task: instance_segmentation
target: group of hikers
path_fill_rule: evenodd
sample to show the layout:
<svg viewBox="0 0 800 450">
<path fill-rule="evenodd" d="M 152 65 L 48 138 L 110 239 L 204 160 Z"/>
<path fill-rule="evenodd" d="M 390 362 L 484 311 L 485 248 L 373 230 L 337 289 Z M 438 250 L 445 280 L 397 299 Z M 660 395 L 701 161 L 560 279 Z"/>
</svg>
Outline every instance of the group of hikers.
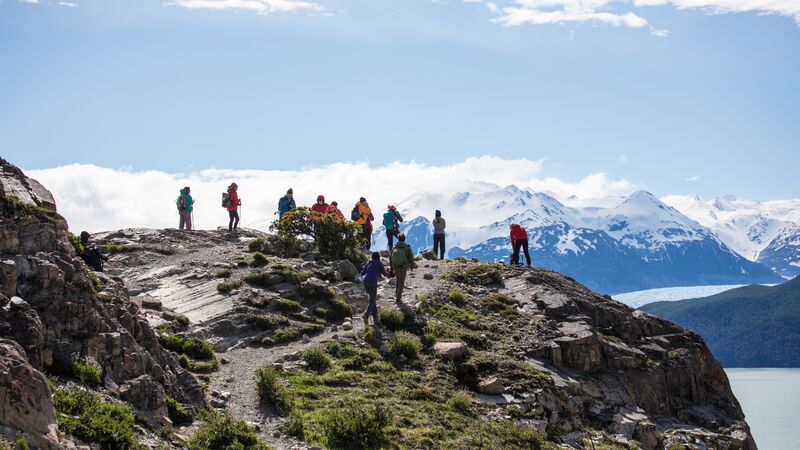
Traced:
<svg viewBox="0 0 800 450">
<path fill-rule="evenodd" d="M 362 267 L 361 274 L 364 286 L 369 296 L 369 304 L 363 315 L 365 326 L 371 316 L 377 325 L 377 290 L 381 277 L 395 278 L 395 301 L 401 304 L 407 272 L 416 268 L 413 250 L 406 240 L 406 235 L 400 231 L 400 225 L 404 219 L 396 207 L 390 204 L 382 217 L 382 223 L 385 229 L 389 259 L 389 270 L 385 267 L 378 252 L 373 252 L 369 261 Z M 371 248 L 374 216 L 371 207 L 365 198 L 361 197 L 351 211 L 350 220 L 361 226 L 364 245 L 363 250 L 369 252 Z M 510 226 L 510 238 L 513 251 L 510 260 L 511 265 L 520 265 L 520 250 L 525 257 L 527 267 L 531 266 L 527 231 L 519 224 L 513 223 Z M 241 200 L 238 195 L 238 184 L 232 183 L 222 197 L 222 205 L 229 213 L 228 231 L 237 230 L 240 219 Z M 193 225 L 192 216 L 194 201 L 191 195 L 190 187 L 184 187 L 181 191 L 176 203 L 179 211 L 179 229 L 191 230 Z M 433 252 L 440 260 L 445 258 L 445 237 L 446 223 L 441 211 L 437 210 L 432 221 L 433 231 Z M 343 220 L 345 219 L 337 201 L 327 203 L 324 195 L 318 195 L 315 203 L 309 208 L 313 211 L 322 214 L 333 214 Z M 286 214 L 298 208 L 291 188 L 278 201 L 278 219 L 283 220 Z"/>
</svg>

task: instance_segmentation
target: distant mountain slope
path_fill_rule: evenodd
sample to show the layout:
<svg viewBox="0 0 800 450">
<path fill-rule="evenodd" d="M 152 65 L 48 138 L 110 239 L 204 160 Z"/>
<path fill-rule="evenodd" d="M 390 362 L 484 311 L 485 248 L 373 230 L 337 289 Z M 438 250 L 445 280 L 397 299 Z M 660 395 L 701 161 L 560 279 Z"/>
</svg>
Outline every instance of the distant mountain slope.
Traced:
<svg viewBox="0 0 800 450">
<path fill-rule="evenodd" d="M 672 302 L 659 302 L 643 306 L 641 310 L 671 321 L 694 331 L 701 336 L 718 359 L 727 367 L 800 367 L 800 276 L 791 281 L 774 287 L 746 286 L 709 297 Z"/>
</svg>

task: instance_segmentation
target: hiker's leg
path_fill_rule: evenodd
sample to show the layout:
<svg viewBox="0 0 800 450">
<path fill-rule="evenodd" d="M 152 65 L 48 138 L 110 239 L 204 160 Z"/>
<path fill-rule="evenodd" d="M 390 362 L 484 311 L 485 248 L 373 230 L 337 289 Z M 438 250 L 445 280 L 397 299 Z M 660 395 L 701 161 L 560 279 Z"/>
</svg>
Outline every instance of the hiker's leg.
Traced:
<svg viewBox="0 0 800 450">
<path fill-rule="evenodd" d="M 528 239 L 524 239 L 521 244 L 523 249 L 524 254 L 526 259 L 527 266 L 531 266 L 531 258 L 529 252 L 529 246 Z"/>
<path fill-rule="evenodd" d="M 239 216 L 238 211 L 234 211 L 235 222 L 233 227 L 234 229 L 238 229 L 238 225 L 240 220 Z"/>
<path fill-rule="evenodd" d="M 439 235 L 435 234 L 433 236 L 433 253 L 436 255 L 438 255 L 439 243 Z"/>
<path fill-rule="evenodd" d="M 390 253 L 393 247 L 394 235 L 393 230 L 388 230 L 387 228 L 386 232 L 388 249 Z"/>
<path fill-rule="evenodd" d="M 519 253 L 521 245 L 521 241 L 517 240 L 514 245 L 512 257 L 511 264 L 518 264 L 519 262 Z"/>
<path fill-rule="evenodd" d="M 185 217 L 183 212 L 181 210 L 179 213 L 179 229 L 182 230 L 184 229 L 185 225 Z"/>
<path fill-rule="evenodd" d="M 187 231 L 188 230 L 192 230 L 193 226 L 192 221 L 192 213 L 187 211 L 185 221 Z"/>
<path fill-rule="evenodd" d="M 444 234 L 440 234 L 440 259 L 443 260 L 445 259 L 446 251 L 446 238 Z"/>
<path fill-rule="evenodd" d="M 396 294 L 395 298 L 396 302 L 401 302 L 407 273 L 407 268 L 399 268 L 395 270 L 396 276 Z"/>
</svg>

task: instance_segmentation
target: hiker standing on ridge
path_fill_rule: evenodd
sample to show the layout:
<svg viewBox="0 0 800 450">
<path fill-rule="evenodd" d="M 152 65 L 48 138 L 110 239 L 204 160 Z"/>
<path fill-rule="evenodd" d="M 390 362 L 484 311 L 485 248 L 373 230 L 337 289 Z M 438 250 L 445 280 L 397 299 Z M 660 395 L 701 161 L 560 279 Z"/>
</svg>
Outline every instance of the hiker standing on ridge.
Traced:
<svg viewBox="0 0 800 450">
<path fill-rule="evenodd" d="M 433 253 L 438 256 L 440 260 L 445 259 L 445 234 L 446 222 L 444 218 L 442 218 L 442 214 L 440 210 L 435 210 L 435 218 L 432 223 L 434 229 L 433 236 Z"/>
<path fill-rule="evenodd" d="M 96 246 L 90 242 L 90 235 L 86 230 L 80 233 L 80 240 L 83 247 L 83 253 L 79 255 L 94 272 L 103 272 L 103 261 L 107 261 L 108 257 L 102 255 Z"/>
<path fill-rule="evenodd" d="M 395 236 L 399 235 L 399 223 L 403 222 L 403 218 L 397 210 L 395 206 L 391 205 L 388 205 L 388 210 L 383 216 L 383 222 L 386 232 L 389 253 L 392 251 Z"/>
<path fill-rule="evenodd" d="M 388 277 L 389 275 L 381 261 L 379 252 L 374 252 L 370 260 L 363 267 L 360 273 L 363 277 L 363 284 L 369 296 L 369 303 L 363 315 L 365 326 L 367 326 L 369 321 L 369 317 L 372 316 L 375 327 L 378 323 L 377 295 L 378 283 L 380 276 Z"/>
<path fill-rule="evenodd" d="M 286 195 L 280 198 L 278 203 L 278 207 L 279 219 L 283 219 L 284 215 L 288 212 L 292 210 L 296 209 L 296 205 L 295 201 L 293 197 L 293 189 L 289 188 Z"/>
<path fill-rule="evenodd" d="M 228 203 L 227 210 L 229 214 L 229 231 L 233 231 L 237 229 L 240 219 L 238 211 L 239 206 L 241 206 L 241 200 L 238 196 L 238 186 L 236 183 L 232 183 L 229 187 L 227 192 L 228 196 Z"/>
<path fill-rule="evenodd" d="M 179 213 L 179 229 L 192 230 L 192 225 L 193 199 L 190 193 L 190 187 L 187 186 L 182 189 L 176 203 Z"/>
<path fill-rule="evenodd" d="M 316 203 L 311 207 L 311 210 L 317 212 L 321 214 L 326 214 L 329 207 L 329 206 L 325 201 L 325 197 L 322 195 L 318 195 Z"/>
<path fill-rule="evenodd" d="M 401 303 L 406 278 L 408 270 L 413 270 L 416 266 L 412 249 L 406 242 L 406 238 L 405 234 L 401 233 L 397 236 L 398 242 L 390 255 L 390 266 L 396 277 L 396 283 L 395 302 Z"/>
<path fill-rule="evenodd" d="M 371 246 L 372 224 L 374 217 L 370 208 L 365 198 L 361 197 L 351 213 L 351 219 L 362 226 L 363 236 L 365 240 L 364 250 L 368 252 Z"/>
<path fill-rule="evenodd" d="M 344 219 L 344 215 L 338 207 L 338 203 L 337 201 L 333 201 L 328 207 L 326 211 L 327 214 L 335 214 L 338 218 L 343 220 Z"/>
<path fill-rule="evenodd" d="M 520 256 L 519 252 L 521 247 L 523 249 L 526 260 L 527 266 L 531 267 L 531 258 L 529 252 L 528 236 L 526 230 L 520 225 L 515 223 L 510 225 L 510 235 L 513 251 L 511 261 L 511 265 L 519 265 Z"/>
</svg>

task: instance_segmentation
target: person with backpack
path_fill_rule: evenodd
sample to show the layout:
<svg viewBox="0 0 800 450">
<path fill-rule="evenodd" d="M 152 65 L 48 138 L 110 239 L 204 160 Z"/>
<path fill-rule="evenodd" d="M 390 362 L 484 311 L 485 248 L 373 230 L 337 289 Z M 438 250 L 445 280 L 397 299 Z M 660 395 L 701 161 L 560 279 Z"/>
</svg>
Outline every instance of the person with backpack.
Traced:
<svg viewBox="0 0 800 450">
<path fill-rule="evenodd" d="M 520 225 L 513 222 L 510 226 L 510 237 L 513 251 L 511 259 L 511 265 L 519 265 L 520 253 L 520 248 L 522 248 L 526 259 L 527 266 L 531 267 L 531 258 L 529 252 L 528 236 L 526 230 Z"/>
<path fill-rule="evenodd" d="M 369 251 L 371 247 L 372 223 L 374 217 L 368 204 L 365 198 L 361 197 L 351 213 L 351 219 L 361 226 L 363 231 L 363 238 L 365 239 L 364 248 L 365 251 Z"/>
<path fill-rule="evenodd" d="M 283 219 L 284 215 L 288 212 L 292 210 L 296 209 L 296 205 L 295 201 L 293 197 L 293 189 L 289 188 L 286 195 L 280 198 L 278 203 L 278 207 L 279 219 Z"/>
<path fill-rule="evenodd" d="M 192 230 L 192 225 L 193 199 L 190 193 L 190 187 L 187 186 L 182 189 L 176 202 L 179 213 L 179 229 Z"/>
<path fill-rule="evenodd" d="M 79 255 L 94 272 L 103 272 L 103 262 L 108 260 L 108 257 L 104 256 L 94 244 L 90 242 L 90 235 L 86 230 L 80 233 L 80 239 L 83 249 L 83 253 Z"/>
<path fill-rule="evenodd" d="M 343 220 L 344 216 L 340 209 L 338 207 L 338 203 L 337 201 L 333 201 L 328 207 L 326 211 L 327 214 L 335 214 L 338 218 Z"/>
<path fill-rule="evenodd" d="M 325 198 L 323 195 L 319 195 L 316 202 L 311 208 L 311 210 L 317 212 L 321 214 L 326 214 L 329 207 L 329 205 L 325 202 Z"/>
<path fill-rule="evenodd" d="M 396 207 L 392 205 L 388 205 L 388 210 L 383 216 L 383 222 L 386 232 L 389 253 L 391 252 L 393 247 L 394 237 L 399 234 L 399 223 L 403 222 L 403 219 Z"/>
<path fill-rule="evenodd" d="M 360 272 L 363 278 L 363 284 L 369 296 L 369 303 L 363 315 L 364 324 L 367 326 L 369 322 L 369 317 L 372 316 L 374 323 L 377 327 L 378 321 L 377 294 L 378 282 L 381 276 L 388 277 L 389 275 L 380 259 L 380 253 L 374 252 L 370 260 L 365 264 Z"/>
<path fill-rule="evenodd" d="M 238 186 L 236 183 L 232 183 L 227 190 L 228 197 L 227 198 L 227 206 L 226 208 L 229 214 L 229 231 L 237 230 L 240 218 L 238 211 L 239 206 L 241 206 L 241 200 L 238 196 Z"/>
<path fill-rule="evenodd" d="M 390 267 L 396 278 L 396 283 L 395 302 L 401 303 L 406 278 L 408 270 L 412 270 L 416 268 L 413 252 L 411 248 L 406 242 L 406 237 L 404 233 L 400 233 L 397 237 L 398 241 L 390 255 Z"/>
<path fill-rule="evenodd" d="M 441 211 L 437 210 L 435 212 L 435 218 L 432 222 L 433 228 L 433 251 L 435 255 L 438 255 L 440 260 L 445 259 L 445 234 L 446 222 L 442 215 Z"/>
</svg>

